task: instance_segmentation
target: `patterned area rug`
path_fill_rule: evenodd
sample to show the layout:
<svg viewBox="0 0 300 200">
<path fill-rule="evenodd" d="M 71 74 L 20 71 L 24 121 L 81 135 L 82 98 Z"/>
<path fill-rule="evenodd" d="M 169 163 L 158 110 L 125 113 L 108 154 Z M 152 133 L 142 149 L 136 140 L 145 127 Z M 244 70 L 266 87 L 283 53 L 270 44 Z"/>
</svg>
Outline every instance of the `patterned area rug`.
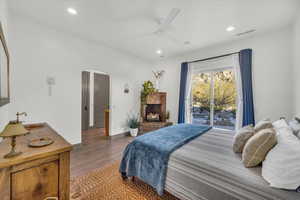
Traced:
<svg viewBox="0 0 300 200">
<path fill-rule="evenodd" d="M 169 194 L 164 194 L 162 197 L 158 196 L 154 189 L 136 178 L 134 181 L 128 180 L 123 181 L 118 171 L 119 167 L 119 161 L 113 164 L 104 168 L 93 171 L 81 177 L 74 178 L 71 182 L 71 200 L 176 200 L 178 199 Z"/>
</svg>

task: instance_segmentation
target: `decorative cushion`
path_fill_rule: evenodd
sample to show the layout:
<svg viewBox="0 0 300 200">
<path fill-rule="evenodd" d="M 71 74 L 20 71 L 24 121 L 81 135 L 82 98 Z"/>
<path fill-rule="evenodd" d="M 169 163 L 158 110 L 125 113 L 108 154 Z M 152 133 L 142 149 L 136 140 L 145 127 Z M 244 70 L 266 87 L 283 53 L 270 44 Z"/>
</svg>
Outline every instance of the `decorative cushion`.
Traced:
<svg viewBox="0 0 300 200">
<path fill-rule="evenodd" d="M 249 138 L 253 136 L 255 132 L 254 131 L 253 125 L 249 125 L 244 127 L 239 130 L 238 131 L 235 136 L 234 139 L 233 147 L 233 151 L 236 153 L 242 153 L 244 147 Z"/>
<path fill-rule="evenodd" d="M 274 129 L 273 128 L 269 128 L 267 129 L 262 129 L 248 140 L 244 148 L 242 155 L 242 159 L 245 166 L 246 167 L 254 167 L 260 164 L 265 158 L 270 149 L 272 149 L 276 144 L 276 133 Z"/>
<path fill-rule="evenodd" d="M 273 123 L 273 125 L 277 134 L 277 144 L 274 148 L 270 150 L 263 162 L 262 169 L 262 177 L 268 182 L 269 182 L 271 187 L 283 189 L 293 190 L 297 189 L 300 185 L 300 140 L 293 134 L 292 130 L 288 125 L 285 120 L 279 120 Z"/>
<path fill-rule="evenodd" d="M 299 135 L 300 131 L 300 123 L 295 119 L 291 121 L 290 120 L 289 125 L 293 131 L 294 135 L 298 137 L 299 139 L 300 137 L 300 133 Z"/>
<path fill-rule="evenodd" d="M 270 128 L 274 127 L 273 126 L 272 123 L 270 119 L 262 119 L 264 120 L 260 120 L 254 127 L 254 129 L 256 133 L 263 129 Z"/>
<path fill-rule="evenodd" d="M 269 120 L 271 119 L 264 119 L 260 121 L 255 125 L 254 130 L 255 128 L 255 132 L 258 132 L 263 129 L 272 128 L 273 126 L 271 121 Z"/>
</svg>

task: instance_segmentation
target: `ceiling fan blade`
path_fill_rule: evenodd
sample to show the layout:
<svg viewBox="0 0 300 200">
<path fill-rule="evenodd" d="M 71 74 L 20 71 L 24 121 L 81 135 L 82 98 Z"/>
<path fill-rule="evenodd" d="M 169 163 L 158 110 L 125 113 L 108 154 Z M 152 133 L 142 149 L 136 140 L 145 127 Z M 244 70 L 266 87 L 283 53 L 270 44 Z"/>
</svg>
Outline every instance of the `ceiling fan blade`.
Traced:
<svg viewBox="0 0 300 200">
<path fill-rule="evenodd" d="M 162 22 L 159 27 L 159 28 L 153 33 L 158 34 L 164 31 L 175 19 L 180 12 L 180 9 L 176 8 L 173 8 L 169 14 Z"/>
<path fill-rule="evenodd" d="M 180 12 L 180 9 L 176 8 L 173 8 L 169 14 L 164 20 L 162 24 L 162 26 L 165 26 L 171 24 L 175 19 Z"/>
</svg>

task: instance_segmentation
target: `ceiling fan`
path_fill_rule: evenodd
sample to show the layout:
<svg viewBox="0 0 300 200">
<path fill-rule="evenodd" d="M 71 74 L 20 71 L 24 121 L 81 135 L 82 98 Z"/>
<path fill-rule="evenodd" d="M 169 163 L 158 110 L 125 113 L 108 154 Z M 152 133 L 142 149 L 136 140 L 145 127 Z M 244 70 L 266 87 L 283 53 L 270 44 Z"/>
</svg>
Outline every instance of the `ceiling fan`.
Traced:
<svg viewBox="0 0 300 200">
<path fill-rule="evenodd" d="M 170 34 L 170 30 L 172 30 L 172 24 L 177 17 L 181 11 L 179 8 L 173 8 L 165 18 L 154 19 L 158 26 L 153 32 L 144 33 L 138 36 L 133 37 L 135 38 L 129 37 L 125 38 L 128 39 L 138 39 L 155 36 L 156 37 L 160 37 L 170 41 L 176 45 L 176 46 L 184 44 L 184 42 L 177 39 Z"/>
<path fill-rule="evenodd" d="M 156 20 L 159 26 L 158 27 L 152 34 L 153 35 L 160 37 L 162 37 L 167 40 L 172 41 L 170 42 L 174 43 L 176 46 L 181 45 L 179 46 L 189 44 L 189 41 L 182 41 L 171 35 L 169 30 L 173 27 L 171 25 L 173 22 L 177 17 L 181 11 L 179 8 L 173 8 L 165 18 L 160 19 Z"/>
<path fill-rule="evenodd" d="M 161 34 L 165 32 L 169 27 L 170 29 L 170 26 L 172 23 L 176 18 L 180 12 L 181 10 L 177 8 L 173 8 L 167 16 L 166 18 L 162 19 L 158 19 L 157 21 L 159 25 L 159 26 L 156 31 L 152 32 L 155 34 Z"/>
</svg>

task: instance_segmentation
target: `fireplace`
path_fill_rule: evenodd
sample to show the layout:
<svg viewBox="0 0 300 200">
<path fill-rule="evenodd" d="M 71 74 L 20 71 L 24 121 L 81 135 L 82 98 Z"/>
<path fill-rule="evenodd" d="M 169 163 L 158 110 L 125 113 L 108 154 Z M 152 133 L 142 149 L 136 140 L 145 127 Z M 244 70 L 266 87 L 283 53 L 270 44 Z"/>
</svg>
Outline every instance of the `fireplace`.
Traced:
<svg viewBox="0 0 300 200">
<path fill-rule="evenodd" d="M 142 104 L 141 109 L 141 119 L 142 121 L 140 125 L 140 133 L 144 133 L 152 131 L 168 126 L 172 125 L 172 122 L 166 122 L 166 93 L 162 92 L 156 92 L 147 96 L 145 104 Z"/>
<path fill-rule="evenodd" d="M 147 104 L 146 107 L 145 120 L 149 122 L 161 122 L 162 119 L 161 106 L 160 104 Z"/>
<path fill-rule="evenodd" d="M 155 92 L 155 93 L 148 95 L 146 100 L 146 104 L 142 110 L 141 117 L 142 115 L 142 120 L 145 122 L 165 122 L 166 110 L 166 93 L 160 92 Z"/>
</svg>

